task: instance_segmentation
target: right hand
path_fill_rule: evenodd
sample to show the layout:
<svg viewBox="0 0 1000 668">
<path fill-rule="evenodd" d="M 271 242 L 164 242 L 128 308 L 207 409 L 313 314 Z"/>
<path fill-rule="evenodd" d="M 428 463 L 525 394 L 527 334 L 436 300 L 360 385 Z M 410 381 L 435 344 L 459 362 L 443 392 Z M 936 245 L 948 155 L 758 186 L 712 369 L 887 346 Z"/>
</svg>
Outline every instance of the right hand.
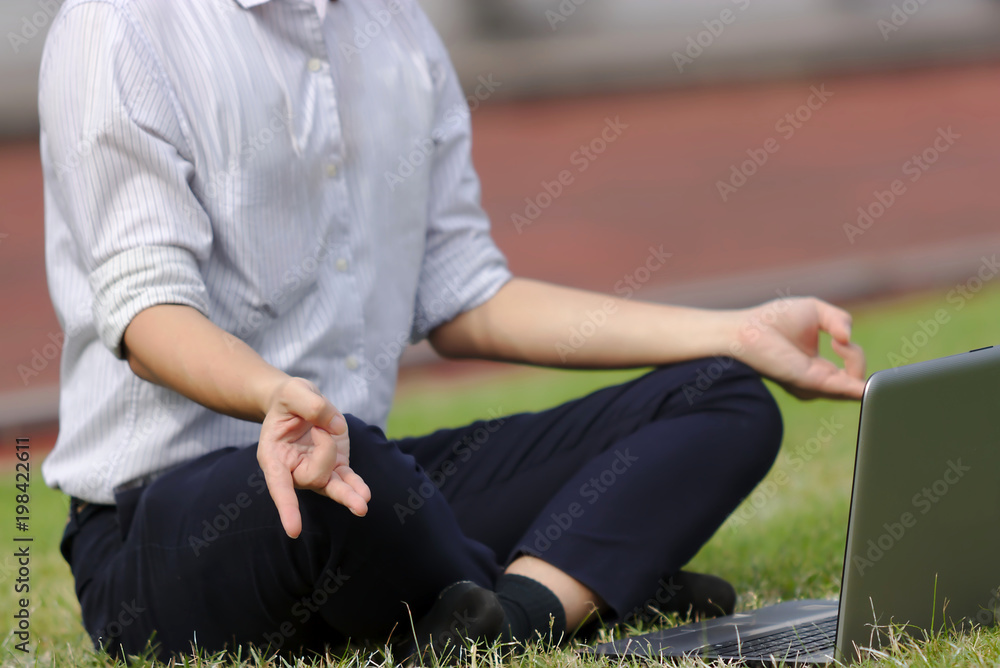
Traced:
<svg viewBox="0 0 1000 668">
<path fill-rule="evenodd" d="M 848 312 L 819 299 L 798 297 L 777 299 L 747 310 L 735 312 L 739 323 L 736 348 L 740 351 L 735 356 L 762 374 L 777 382 L 797 398 L 861 399 L 865 386 L 865 356 L 862 348 L 851 340 L 851 317 Z M 845 361 L 843 369 L 819 354 L 819 332 L 830 333 L 832 350 Z"/>
<path fill-rule="evenodd" d="M 289 537 L 295 538 L 301 533 L 302 523 L 295 489 L 310 489 L 333 500 L 349 509 L 355 516 L 364 516 L 372 494 L 366 483 L 349 467 L 349 440 L 347 423 L 343 415 L 321 394 L 316 386 L 303 378 L 290 378 L 274 391 L 262 426 L 257 452 L 257 458 L 265 477 L 267 487 L 279 513 L 283 528 Z"/>
</svg>

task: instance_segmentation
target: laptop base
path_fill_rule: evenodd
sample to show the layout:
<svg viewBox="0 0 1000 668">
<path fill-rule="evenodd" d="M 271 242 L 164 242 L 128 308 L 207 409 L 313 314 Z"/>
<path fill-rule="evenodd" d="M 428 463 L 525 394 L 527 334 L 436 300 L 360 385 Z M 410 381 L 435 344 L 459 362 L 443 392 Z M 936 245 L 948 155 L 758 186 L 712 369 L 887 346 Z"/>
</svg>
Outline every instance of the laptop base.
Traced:
<svg viewBox="0 0 1000 668">
<path fill-rule="evenodd" d="M 598 645 L 587 652 L 595 656 L 648 658 L 655 660 L 692 657 L 736 661 L 759 665 L 829 664 L 834 662 L 835 635 L 838 606 L 837 600 L 796 600 L 769 606 L 756 610 L 693 623 Z M 758 647 L 762 638 L 793 629 L 792 639 L 773 646 Z"/>
</svg>

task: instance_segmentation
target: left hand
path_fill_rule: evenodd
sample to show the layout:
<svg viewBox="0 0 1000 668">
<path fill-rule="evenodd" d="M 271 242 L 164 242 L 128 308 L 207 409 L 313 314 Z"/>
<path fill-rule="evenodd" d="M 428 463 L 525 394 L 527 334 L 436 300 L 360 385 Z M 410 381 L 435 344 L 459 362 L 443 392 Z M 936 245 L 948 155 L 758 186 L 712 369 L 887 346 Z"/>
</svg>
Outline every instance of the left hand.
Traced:
<svg viewBox="0 0 1000 668">
<path fill-rule="evenodd" d="M 851 342 L 851 315 L 845 311 L 819 299 L 811 298 L 781 298 L 735 313 L 738 320 L 737 335 L 731 351 L 733 356 L 778 383 L 791 394 L 802 399 L 820 398 L 861 399 L 865 385 L 865 356 L 860 346 Z M 844 362 L 844 369 L 818 355 L 819 331 L 830 333 L 832 349 Z"/>
</svg>

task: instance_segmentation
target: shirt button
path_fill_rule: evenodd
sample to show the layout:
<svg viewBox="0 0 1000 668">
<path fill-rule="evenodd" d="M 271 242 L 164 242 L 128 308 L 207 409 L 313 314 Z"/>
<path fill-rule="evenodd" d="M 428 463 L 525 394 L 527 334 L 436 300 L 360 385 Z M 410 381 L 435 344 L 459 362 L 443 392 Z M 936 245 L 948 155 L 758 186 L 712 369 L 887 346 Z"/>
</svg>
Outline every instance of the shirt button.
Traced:
<svg viewBox="0 0 1000 668">
<path fill-rule="evenodd" d="M 328 163 L 325 168 L 327 176 L 332 178 L 337 176 L 338 171 L 338 166 L 334 163 Z"/>
<path fill-rule="evenodd" d="M 353 370 L 357 369 L 359 365 L 358 360 L 354 355 L 348 355 L 345 359 L 345 365 L 348 370 Z"/>
<path fill-rule="evenodd" d="M 349 265 L 347 259 L 343 258 L 339 258 L 336 262 L 336 267 L 339 271 L 343 272 L 347 270 Z"/>
<path fill-rule="evenodd" d="M 322 61 L 318 58 L 311 58 L 308 62 L 308 69 L 313 72 L 317 72 L 321 69 L 322 65 Z"/>
</svg>

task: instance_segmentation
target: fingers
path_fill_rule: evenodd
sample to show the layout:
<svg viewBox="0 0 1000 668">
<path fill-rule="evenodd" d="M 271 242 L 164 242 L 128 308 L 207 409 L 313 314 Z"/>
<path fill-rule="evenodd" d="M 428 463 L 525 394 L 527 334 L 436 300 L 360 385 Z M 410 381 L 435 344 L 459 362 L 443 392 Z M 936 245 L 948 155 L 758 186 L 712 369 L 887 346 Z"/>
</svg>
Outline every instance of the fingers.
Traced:
<svg viewBox="0 0 1000 668">
<path fill-rule="evenodd" d="M 850 342 L 852 319 L 851 315 L 846 311 L 821 300 L 816 300 L 816 305 L 819 323 L 821 328 L 830 334 L 833 340 L 846 345 Z"/>
<path fill-rule="evenodd" d="M 270 495 L 278 511 L 282 526 L 289 538 L 297 538 L 301 531 L 301 517 L 291 471 L 276 459 L 266 457 L 260 463 Z"/>
<path fill-rule="evenodd" d="M 367 512 L 367 504 L 371 499 L 371 490 L 361 477 L 349 467 L 349 445 L 347 441 L 346 426 L 345 422 L 345 433 L 335 437 L 316 429 L 319 434 L 314 435 L 314 439 L 323 451 L 323 457 L 315 461 L 322 466 L 319 470 L 325 474 L 329 471 L 328 477 L 324 478 L 324 483 L 321 488 L 313 488 L 347 508 L 356 516 L 364 516 Z"/>
<path fill-rule="evenodd" d="M 308 380 L 296 378 L 286 383 L 277 393 L 262 427 L 258 457 L 269 491 L 277 509 L 285 532 L 294 539 L 302 532 L 302 521 L 295 488 L 309 489 L 327 496 L 359 516 L 367 514 L 371 491 L 361 478 L 349 468 L 349 445 L 348 424 L 342 413 Z"/>
<path fill-rule="evenodd" d="M 299 416 L 318 427 L 336 435 L 347 434 L 347 423 L 341 412 L 324 396 L 314 384 L 304 379 L 297 378 L 287 384 L 287 394 L 283 399 L 285 410 Z"/>
<path fill-rule="evenodd" d="M 816 388 L 821 395 L 836 398 L 859 399 L 864 394 L 866 362 L 863 349 L 858 344 L 850 342 L 852 318 L 848 312 L 821 300 L 816 300 L 815 304 L 820 327 L 831 335 L 831 347 L 844 363 L 843 370 L 828 361 L 820 362 L 824 370 L 822 380 Z"/>
<path fill-rule="evenodd" d="M 342 479 L 367 503 L 371 500 L 371 493 L 370 489 L 363 479 L 348 466 L 342 466 L 337 470 Z"/>
<path fill-rule="evenodd" d="M 866 360 L 864 352 L 860 345 L 853 343 L 843 344 L 835 339 L 831 339 L 831 345 L 835 353 L 843 359 L 846 372 L 851 376 L 855 378 L 862 379 L 866 378 Z"/>
<path fill-rule="evenodd" d="M 361 517 L 367 513 L 368 508 L 367 503 L 371 499 L 370 491 L 362 479 L 347 466 L 340 466 L 333 474 L 329 482 L 321 492 L 336 502 L 344 506 L 356 516 Z"/>
<path fill-rule="evenodd" d="M 308 457 L 304 459 L 297 469 L 294 476 L 296 483 L 300 486 L 313 489 L 320 489 L 328 483 L 330 475 L 338 466 L 342 450 L 338 445 L 334 437 L 324 429 L 317 427 L 312 427 L 311 434 L 313 445 Z M 338 436 L 337 439 L 346 439 L 346 436 Z M 346 450 L 347 445 L 343 443 L 343 449 Z"/>
<path fill-rule="evenodd" d="M 336 414 L 328 424 L 327 430 L 331 433 L 339 436 L 342 435 L 346 435 L 348 431 L 348 426 L 346 420 L 341 413 L 334 408 Z"/>
<path fill-rule="evenodd" d="M 347 434 L 332 436 L 324 430 L 314 426 L 311 433 L 313 445 L 308 457 L 303 459 L 293 471 L 292 476 L 295 486 L 315 491 L 328 497 L 347 508 L 356 516 L 364 516 L 367 512 L 367 504 L 371 497 L 370 489 L 360 476 L 349 467 Z"/>
<path fill-rule="evenodd" d="M 813 379 L 811 383 L 802 386 L 808 393 L 808 398 L 816 398 L 823 397 L 833 399 L 860 399 L 863 393 L 865 385 L 864 376 L 859 377 L 852 374 L 826 359 L 819 358 L 813 362 L 813 371 L 808 375 Z"/>
<path fill-rule="evenodd" d="M 838 372 L 829 376 L 823 384 L 822 389 L 824 395 L 830 398 L 837 399 L 860 399 L 863 395 L 865 384 L 864 380 L 848 375 L 843 369 L 838 369 Z"/>
</svg>

